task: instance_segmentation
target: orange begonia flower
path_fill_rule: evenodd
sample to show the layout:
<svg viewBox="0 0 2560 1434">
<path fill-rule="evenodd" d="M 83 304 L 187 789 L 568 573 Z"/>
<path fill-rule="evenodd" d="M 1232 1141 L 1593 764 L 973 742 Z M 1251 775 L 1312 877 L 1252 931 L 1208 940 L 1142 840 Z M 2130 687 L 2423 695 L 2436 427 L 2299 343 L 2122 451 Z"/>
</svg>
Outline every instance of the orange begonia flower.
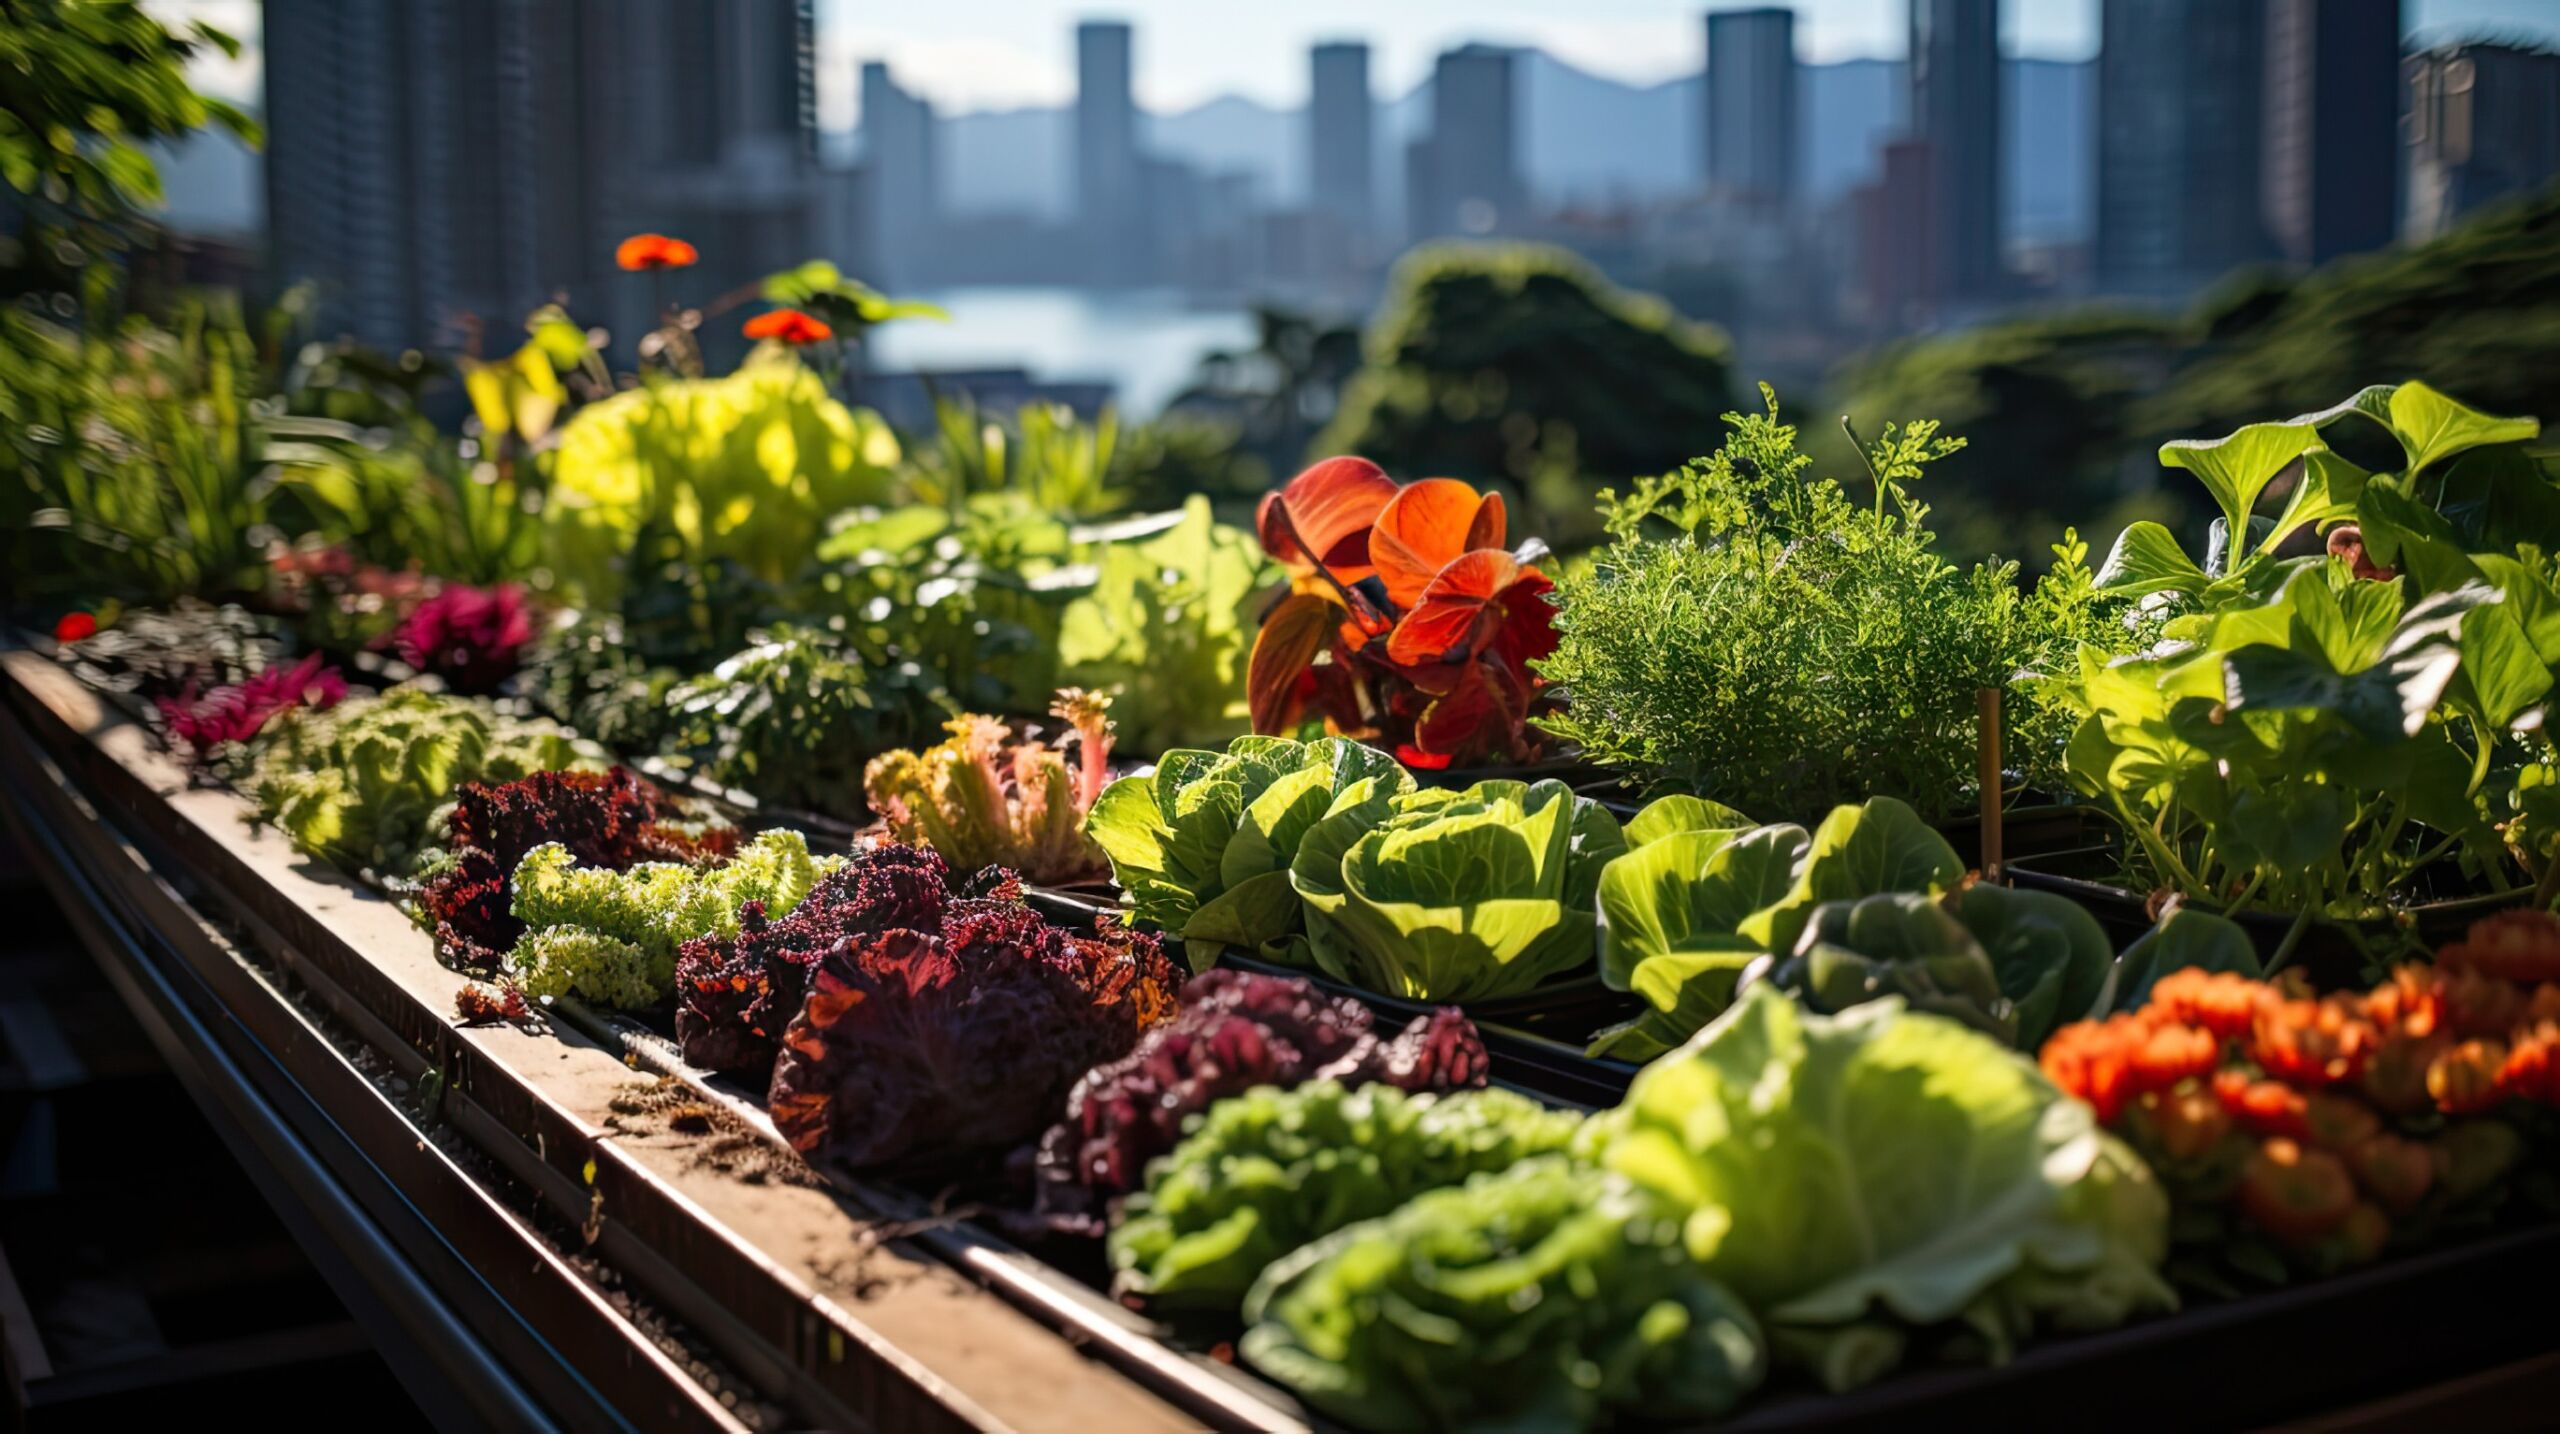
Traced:
<svg viewBox="0 0 2560 1434">
<path fill-rule="evenodd" d="M 698 251 L 690 242 L 655 233 L 632 235 L 617 246 L 616 261 L 619 267 L 627 271 L 659 270 L 690 267 L 698 261 Z"/>
<path fill-rule="evenodd" d="M 757 316 L 742 326 L 745 336 L 752 339 L 774 339 L 789 345 L 798 346 L 823 341 L 833 337 L 833 330 L 827 323 L 797 309 L 783 309 Z"/>
</svg>

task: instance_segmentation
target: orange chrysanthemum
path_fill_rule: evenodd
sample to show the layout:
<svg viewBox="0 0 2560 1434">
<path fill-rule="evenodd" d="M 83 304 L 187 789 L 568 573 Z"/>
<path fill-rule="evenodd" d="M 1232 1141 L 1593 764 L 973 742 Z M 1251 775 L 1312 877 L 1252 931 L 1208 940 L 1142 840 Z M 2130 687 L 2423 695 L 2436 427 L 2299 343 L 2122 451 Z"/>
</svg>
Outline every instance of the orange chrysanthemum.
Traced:
<svg viewBox="0 0 2560 1434">
<path fill-rule="evenodd" d="M 2510 1054 L 2504 1042 L 2492 1040 L 2468 1040 L 2440 1054 L 2427 1070 L 2427 1089 L 2439 1108 L 2449 1114 L 2469 1114 L 2489 1110 L 2502 1099 L 2500 1076 Z"/>
<path fill-rule="evenodd" d="M 2271 1000 L 2259 1010 L 2253 1023 L 2250 1055 L 2269 1075 L 2310 1087 L 2353 1079 L 2376 1044 L 2376 1031 L 2363 1015 L 2361 997 Z"/>
<path fill-rule="evenodd" d="M 2258 1011 L 2273 995 L 2265 984 L 2233 973 L 2215 973 L 2188 967 L 2160 978 L 2150 992 L 2150 1009 L 2174 1021 L 2203 1028 L 2224 1039 L 2240 1039 L 2248 1034 Z"/>
<path fill-rule="evenodd" d="M 2446 946 L 2437 955 L 2437 965 L 2449 970 L 2469 970 L 2485 976 L 2526 984 L 2560 980 L 2560 915 L 2540 910 L 2516 910 L 2495 914 L 2473 924 L 2462 942 Z"/>
<path fill-rule="evenodd" d="M 690 267 L 698 261 L 698 251 L 690 242 L 655 233 L 641 233 L 626 238 L 616 248 L 616 263 L 625 271 L 652 271 Z"/>
<path fill-rule="evenodd" d="M 831 326 L 818 318 L 796 309 L 781 309 L 748 320 L 742 329 L 746 337 L 759 340 L 773 339 L 794 347 L 828 340 L 834 336 Z"/>
</svg>

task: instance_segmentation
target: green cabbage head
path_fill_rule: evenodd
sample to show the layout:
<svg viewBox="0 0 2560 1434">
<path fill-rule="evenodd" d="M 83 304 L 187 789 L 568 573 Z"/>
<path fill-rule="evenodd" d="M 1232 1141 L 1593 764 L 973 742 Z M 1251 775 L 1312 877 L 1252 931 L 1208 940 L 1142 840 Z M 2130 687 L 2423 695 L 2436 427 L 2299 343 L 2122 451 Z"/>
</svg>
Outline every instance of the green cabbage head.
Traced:
<svg viewBox="0 0 2560 1434">
<path fill-rule="evenodd" d="M 1301 929 L 1301 904 L 1290 883 L 1290 867 L 1302 839 L 1343 793 L 1394 794 L 1411 790 L 1412 778 L 1391 755 L 1344 738 L 1303 741 L 1250 735 L 1233 740 L 1224 752 L 1184 749 L 1167 752 L 1153 773 L 1119 779 L 1105 789 L 1086 818 L 1085 831 L 1108 859 L 1132 916 L 1184 941 L 1194 968 L 1206 969 L 1226 947 L 1276 956 Z"/>
<path fill-rule="evenodd" d="M 1619 1413 L 1690 1422 L 1723 1414 L 1759 1384 L 1767 1358 L 1752 1315 L 1681 1250 L 1678 1218 L 1650 1193 L 1560 1156 L 1547 1156 L 1418 1197 L 1389 1215 L 1342 1229 L 1270 1266 L 1248 1295 L 1242 1354 L 1259 1369 L 1344 1425 L 1380 1430 L 1590 1428 Z"/>
<path fill-rule="evenodd" d="M 1589 962 L 1594 948 L 1596 892 L 1602 868 L 1626 846 L 1618 821 L 1596 803 L 1576 796 L 1560 782 L 1493 780 L 1456 792 L 1434 789 L 1395 794 L 1346 788 L 1300 845 L 1289 879 L 1306 908 L 1308 946 L 1315 965 L 1363 989 L 1410 999 L 1459 1002 L 1519 995 Z"/>
<path fill-rule="evenodd" d="M 1645 1068 L 1618 1109 L 1594 1120 L 1600 1162 L 1684 1213 L 1687 1251 L 1759 1314 L 1779 1352 L 1840 1389 L 1890 1370 L 1908 1337 L 1958 1322 L 2001 1319 L 2013 1334 L 2042 1321 L 2074 1328 L 2101 1327 L 2174 1302 L 2157 1269 L 2166 1248 L 2167 1204 L 2145 1170 L 2098 1129 L 2092 1110 L 2055 1089 L 2026 1057 L 1967 1027 L 1883 999 L 1822 1017 L 1762 983 L 1682 1049 Z"/>
</svg>

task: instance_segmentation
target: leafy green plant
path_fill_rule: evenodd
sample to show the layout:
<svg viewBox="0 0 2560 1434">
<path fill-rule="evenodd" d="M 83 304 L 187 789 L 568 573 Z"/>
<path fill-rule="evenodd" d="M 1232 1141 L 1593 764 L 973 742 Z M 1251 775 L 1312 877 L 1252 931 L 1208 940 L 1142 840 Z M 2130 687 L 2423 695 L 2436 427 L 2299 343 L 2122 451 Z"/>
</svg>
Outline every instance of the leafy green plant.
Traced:
<svg viewBox="0 0 2560 1434">
<path fill-rule="evenodd" d="M 1105 787 L 1112 744 L 1107 698 L 1075 689 L 1062 690 L 1051 712 L 1067 727 L 1055 746 L 1030 740 L 1013 743 L 1005 723 L 972 713 L 950 720 L 948 740 L 924 750 L 898 749 L 873 757 L 862 775 L 865 798 L 895 841 L 930 847 L 962 873 L 999 865 L 1034 883 L 1076 882 L 1099 874 L 1103 857 L 1084 832 L 1085 817 Z M 1065 752 L 1072 745 L 1076 760 L 1071 767 Z"/>
<path fill-rule="evenodd" d="M 1835 1390 L 1863 1384 L 1895 1367 L 1915 1340 L 1947 1336 L 1998 1359 L 2039 1328 L 2101 1329 L 2176 1302 L 2158 1270 L 2168 1250 L 2168 1202 L 2140 1160 L 2099 1127 L 2093 1110 L 2058 1091 L 2027 1058 L 1964 1026 L 1880 1000 L 1834 1016 L 1811 1015 L 1773 989 L 1756 988 L 1700 1038 L 1640 1073 L 1620 1107 L 1599 1117 L 1595 1137 L 1603 1165 L 1675 1206 L 1699 1272 L 1728 1286 L 1768 1327 L 1773 1350 Z"/>
<path fill-rule="evenodd" d="M 972 402 L 936 398 L 936 444 L 916 451 L 905 477 L 912 497 L 957 512 L 973 497 L 999 493 L 1016 495 L 1041 512 L 1063 517 L 1095 518 L 1122 510 L 1127 494 L 1116 485 L 1115 456 L 1121 432 L 1116 416 L 1107 410 L 1089 426 L 1063 405 L 1047 403 L 1024 404 L 1008 422 L 982 416 Z"/>
<path fill-rule="evenodd" d="M 1305 960 L 1358 987 L 1402 998 L 1454 1002 L 1520 995 L 1591 960 L 1596 888 L 1604 864 L 1625 849 L 1620 826 L 1606 809 L 1553 780 L 1531 784 L 1493 779 L 1458 792 L 1440 788 L 1399 792 L 1357 783 L 1345 788 L 1300 840 L 1288 880 L 1305 907 Z"/>
<path fill-rule="evenodd" d="M 164 605 L 178 596 L 219 597 L 256 590 L 263 578 L 263 529 L 273 484 L 262 463 L 255 347 L 233 306 L 191 307 L 167 330 L 136 317 L 109 335 L 64 328 L 15 307 L 0 317 L 0 505 L 13 559 L 4 587 L 17 593 L 117 595 Z"/>
<path fill-rule="evenodd" d="M 1185 942 L 1194 969 L 1205 969 L 1225 946 L 1273 956 L 1302 930 L 1301 901 L 1291 885 L 1291 864 L 1310 828 L 1348 792 L 1382 797 L 1412 789 L 1412 777 L 1392 757 L 1349 739 L 1326 738 L 1304 743 L 1285 738 L 1239 737 L 1223 752 L 1181 749 L 1165 753 L 1151 774 L 1121 778 L 1106 788 L 1087 819 L 1086 831 L 1104 852 L 1131 916 Z"/>
<path fill-rule="evenodd" d="M 1124 1297 L 1143 1296 L 1151 1305 L 1236 1309 L 1262 1269 L 1303 1244 L 1357 1221 L 1384 1216 L 1423 1191 L 1457 1186 L 1476 1173 L 1498 1172 L 1529 1156 L 1566 1150 L 1583 1124 L 1582 1118 L 1501 1089 L 1413 1095 L 1385 1083 L 1349 1087 L 1328 1078 L 1289 1088 L 1261 1086 L 1216 1104 L 1171 1153 L 1150 1165 L 1146 1190 L 1132 1195 L 1108 1238 L 1116 1291 Z"/>
<path fill-rule="evenodd" d="M 2530 420 L 2492 418 L 2416 383 L 2368 389 L 2333 408 L 2282 423 L 2251 425 L 2220 441 L 2171 443 L 2161 461 L 2193 472 L 2223 510 L 2207 560 L 2195 562 L 2164 528 L 2130 528 L 2099 577 L 2102 590 L 2140 597 L 2163 613 L 2161 645 L 2131 660 L 2090 651 L 2048 683 L 2082 719 L 2067 751 L 2068 777 L 2122 822 L 2132 881 L 2219 906 L 2265 905 L 2309 920 L 2378 917 L 2434 891 L 2517 889 L 2558 871 L 2551 740 L 2541 722 L 2560 662 L 2560 575 L 2541 547 L 2560 511 L 2560 481 L 2521 444 L 2538 430 Z M 2407 465 L 2401 473 L 2368 472 L 2339 455 L 2328 439 L 2338 424 L 2379 425 Z M 2285 557 L 2278 546 L 2299 528 L 2326 527 L 2330 556 Z M 2282 510 L 2271 522 L 2254 513 L 2267 488 L 2290 467 L 2295 473 Z"/>
<path fill-rule="evenodd" d="M 403 687 L 372 697 L 353 697 L 325 711 L 302 709 L 282 715 L 262 732 L 245 786 L 264 821 L 278 828 L 303 852 L 349 870 L 368 870 L 393 879 L 411 874 L 443 833 L 442 809 L 464 783 L 514 781 L 538 771 L 600 766 L 592 750 L 556 727 L 505 717 L 486 703 Z"/>
<path fill-rule="evenodd" d="M 787 357 L 750 363 L 723 379 L 657 379 L 582 409 L 560 430 L 545 511 L 546 555 L 564 595 L 588 607 L 617 605 L 633 573 L 671 559 L 696 567 L 729 558 L 771 583 L 795 578 L 809 555 L 811 539 L 834 514 L 891 497 L 897 440 L 874 415 L 849 409 L 830 396 L 817 375 Z"/>
<path fill-rule="evenodd" d="M 1556 1156 L 1420 1196 L 1388 1216 L 1343 1228 L 1270 1266 L 1248 1296 L 1242 1355 L 1257 1368 L 1348 1426 L 1379 1429 L 1452 1429 L 1502 1421 L 1528 1427 L 1589 1428 L 1620 1412 L 1674 1421 L 1709 1419 L 1730 1409 L 1760 1383 L 1767 1357 L 1750 1312 L 1678 1249 L 1677 1222 L 1657 1197 Z"/>
<path fill-rule="evenodd" d="M 1960 571 L 1938 557 L 1911 483 L 1962 445 L 1926 422 L 1886 430 L 1867 451 L 1873 501 L 1856 503 L 1838 483 L 1808 477 L 1794 428 L 1779 421 L 1775 396 L 1764 388 L 1765 413 L 1726 415 L 1733 430 L 1719 452 L 1600 502 L 1613 543 L 1586 572 L 1569 572 L 1557 590 L 1559 647 L 1539 668 L 1566 693 L 1566 709 L 1540 724 L 1649 789 L 1690 791 L 1755 812 L 1803 816 L 1872 794 L 1897 797 L 1936 819 L 1963 808 L 1975 788 L 1977 690 L 2011 687 L 2016 670 L 2107 635 L 2095 616 L 2076 537 L 2066 538 L 2059 565 L 2031 599 L 2020 596 L 2014 563 Z M 2069 725 L 2031 688 L 2004 706 L 2005 749 L 2033 782 L 2053 769 Z"/>
<path fill-rule="evenodd" d="M 1124 748 L 1142 753 L 1220 745 L 1248 730 L 1249 716 L 1242 696 L 1250 631 L 1246 609 L 1254 592 L 1275 576 L 1250 535 L 1215 521 L 1207 498 L 1193 496 L 1182 507 L 1178 521 L 1158 532 L 1107 541 L 1100 550 L 1093 589 L 1067 605 L 1059 624 L 1058 657 L 1066 682 L 1116 693 L 1116 717 Z"/>
<path fill-rule="evenodd" d="M 874 667 L 837 636 L 823 629 L 778 625 L 701 676 L 677 684 L 665 698 L 674 723 L 669 745 L 711 780 L 751 792 L 763 801 L 800 809 L 859 815 L 862 768 L 871 756 L 912 740 L 928 719 L 948 711 L 938 693 L 910 669 Z"/>
<path fill-rule="evenodd" d="M 1083 562 L 1088 537 L 1016 492 L 975 494 L 954 510 L 921 502 L 884 510 L 860 509 L 839 515 L 823 539 L 799 601 L 827 616 L 852 649 L 877 668 L 910 668 L 962 710 L 1011 713 L 1039 711 L 1059 684 L 1059 633 L 1065 609 L 1089 588 L 1094 574 Z M 933 730 L 927 723 L 908 741 Z"/>
</svg>

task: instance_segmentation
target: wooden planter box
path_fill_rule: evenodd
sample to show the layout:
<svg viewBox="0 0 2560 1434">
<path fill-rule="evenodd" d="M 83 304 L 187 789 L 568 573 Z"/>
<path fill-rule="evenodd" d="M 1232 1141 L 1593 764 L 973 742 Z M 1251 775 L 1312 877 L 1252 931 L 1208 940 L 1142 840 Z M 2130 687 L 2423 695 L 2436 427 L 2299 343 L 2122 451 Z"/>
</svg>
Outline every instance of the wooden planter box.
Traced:
<svg viewBox="0 0 2560 1434">
<path fill-rule="evenodd" d="M 246 825 L 239 796 L 195 788 L 146 735 L 41 656 L 0 651 L 0 813 L 166 1057 L 435 1418 L 452 1425 L 739 1429 L 738 1407 L 760 1404 L 788 1427 L 1019 1430 L 1291 1429 L 1317 1422 L 1269 1384 L 1164 1340 L 1162 1330 L 992 1233 L 890 1184 L 821 1183 L 779 1149 L 770 1124 L 741 1093 L 683 1067 L 663 1042 L 623 1022 L 537 1033 L 455 1025 L 452 998 L 461 983 L 396 906 Z M 2560 1273 L 2560 1229 L 2537 1229 L 2382 1265 L 2345 1278 L 2034 1348 L 2003 1369 L 1915 1370 L 1848 1397 L 1776 1387 L 1720 1429 L 1806 1429 L 1895 1421 L 2092 1430 L 2241 1425 L 2310 1414 L 2548 1352 L 2560 1343 L 2560 1317 L 2529 1295 Z M 2547 1360 L 2497 1385 L 2469 1383 L 2444 1406 L 2529 1427 L 2560 1374 Z M 1572 1093 L 1531 1079 L 1530 1052 L 1509 1052 L 1505 1077 L 1559 1099 L 1605 1104 L 1606 1088 Z"/>
</svg>

